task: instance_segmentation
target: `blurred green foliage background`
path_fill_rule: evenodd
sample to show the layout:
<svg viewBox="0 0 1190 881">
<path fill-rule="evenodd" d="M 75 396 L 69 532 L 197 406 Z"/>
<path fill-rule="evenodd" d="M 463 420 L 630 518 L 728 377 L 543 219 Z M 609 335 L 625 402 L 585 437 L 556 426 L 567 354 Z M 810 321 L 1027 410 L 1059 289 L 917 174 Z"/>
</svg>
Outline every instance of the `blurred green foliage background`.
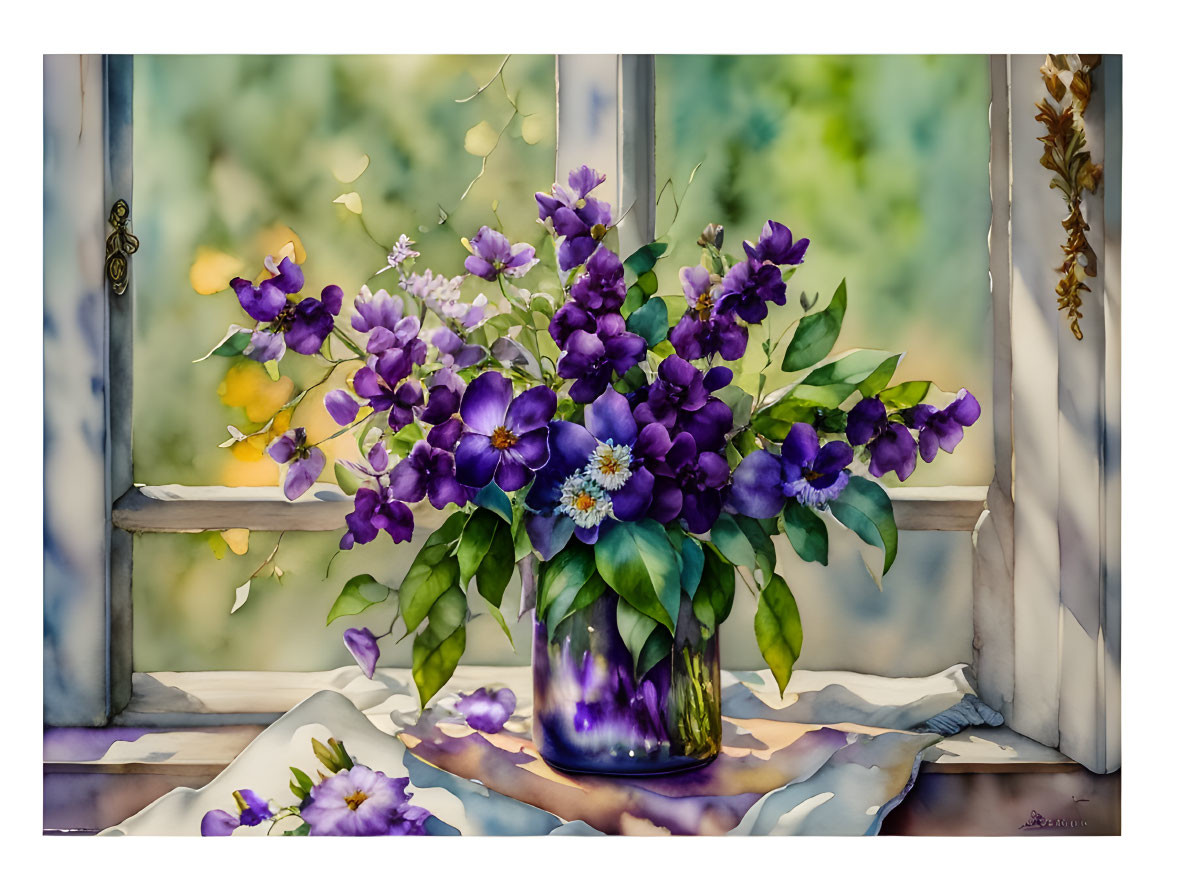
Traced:
<svg viewBox="0 0 1190 881">
<path fill-rule="evenodd" d="M 249 433 L 320 369 L 286 358 L 279 383 L 244 358 L 194 363 L 243 315 L 225 282 L 234 275 L 256 278 L 264 255 L 291 243 L 303 264 L 309 292 L 339 283 L 350 300 L 361 284 L 393 287 L 391 272 L 372 279 L 399 233 L 416 239 L 422 265 L 451 276 L 463 271 L 460 240 L 485 223 L 549 252 L 531 195 L 553 181 L 555 122 L 553 56 L 512 56 L 489 89 L 462 103 L 500 69 L 501 56 L 136 56 L 134 229 L 142 244 L 134 264 L 137 317 L 134 410 L 134 469 L 137 482 L 246 485 L 275 484 L 278 469 L 256 444 L 220 450 L 229 423 Z M 987 483 L 991 476 L 991 371 L 988 272 L 988 70 L 985 56 L 657 56 L 658 236 L 671 241 L 671 253 L 658 267 L 663 293 L 678 293 L 677 270 L 697 261 L 697 234 L 711 220 L 727 225 L 727 251 L 737 254 L 771 216 L 812 240 L 806 264 L 790 282 L 790 304 L 772 324 L 778 331 L 799 313 L 798 292 L 821 293 L 820 308 L 845 275 L 851 300 L 840 344 L 909 351 L 897 379 L 932 378 L 951 391 L 966 384 L 984 404 L 984 416 L 958 451 L 913 475 L 911 483 Z M 274 535 L 254 534 L 246 555 L 236 556 L 211 535 L 143 536 L 136 542 L 134 662 L 137 669 L 321 669 L 351 662 L 340 642 L 344 626 L 387 625 L 379 608 L 363 620 L 323 627 L 324 615 L 346 578 L 363 571 L 396 585 L 414 549 L 381 542 L 341 555 L 326 569 L 339 533 L 288 535 L 276 559 L 282 574 L 259 579 L 244 607 L 228 618 L 235 591 L 277 542 Z M 486 618 L 471 636 L 467 661 L 509 651 L 506 640 Z M 292 417 L 319 438 L 334 428 L 313 395 Z M 355 454 L 347 435 L 327 449 L 328 459 Z M 334 199 L 358 193 L 363 218 Z M 486 172 L 460 200 L 489 150 Z"/>
</svg>

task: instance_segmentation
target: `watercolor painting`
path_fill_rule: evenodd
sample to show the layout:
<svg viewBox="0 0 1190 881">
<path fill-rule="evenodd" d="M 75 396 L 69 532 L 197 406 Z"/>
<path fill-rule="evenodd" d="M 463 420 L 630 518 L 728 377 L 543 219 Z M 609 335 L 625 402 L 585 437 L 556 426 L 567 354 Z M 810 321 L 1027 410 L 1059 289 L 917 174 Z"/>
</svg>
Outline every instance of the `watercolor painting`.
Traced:
<svg viewBox="0 0 1190 881">
<path fill-rule="evenodd" d="M 1120 834 L 1120 253 L 1121 55 L 160 55 L 44 56 L 44 476 L 43 833 L 116 836 L 1112 836 Z"/>
</svg>

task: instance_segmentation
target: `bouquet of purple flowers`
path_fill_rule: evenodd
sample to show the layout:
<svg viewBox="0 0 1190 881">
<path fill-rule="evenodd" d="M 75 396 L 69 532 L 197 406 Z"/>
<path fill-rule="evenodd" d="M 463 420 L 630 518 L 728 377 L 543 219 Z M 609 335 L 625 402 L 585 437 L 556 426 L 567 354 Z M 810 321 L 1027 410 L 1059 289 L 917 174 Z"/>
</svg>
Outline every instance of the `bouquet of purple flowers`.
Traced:
<svg viewBox="0 0 1190 881">
<path fill-rule="evenodd" d="M 347 310 L 338 285 L 303 297 L 304 274 L 294 260 L 269 258 L 259 283 L 236 278 L 230 284 L 253 325 L 232 327 L 212 355 L 250 358 L 270 366 L 291 353 L 336 365 L 355 362 L 346 385 L 325 395 L 325 407 L 343 432 L 356 432 L 361 459 L 334 466 L 339 485 L 355 499 L 340 546 L 343 550 L 387 536 L 398 544 L 413 537 L 415 502 L 452 512 L 418 551 L 401 585 L 389 588 L 364 575 L 348 582 L 331 612 L 330 621 L 397 596 L 396 617 L 413 638 L 413 672 L 423 704 L 446 684 L 465 649 L 469 584 L 508 632 L 498 607 L 517 568 L 522 581 L 522 612 L 532 608 L 551 632 L 569 615 L 614 593 L 621 636 L 639 669 L 669 651 L 682 614 L 711 634 L 730 612 L 737 570 L 760 599 L 755 628 L 760 648 L 783 690 L 801 649 L 801 625 L 794 596 L 775 568 L 774 536 L 784 535 L 803 560 L 827 564 L 826 516 L 833 517 L 884 553 L 885 572 L 896 557 L 897 531 L 889 498 L 877 479 L 888 473 L 906 480 L 918 463 L 953 449 L 981 413 L 977 400 L 966 391 L 930 405 L 930 381 L 891 382 L 902 355 L 863 349 L 831 357 L 848 302 L 844 283 L 818 312 L 802 295 L 803 315 L 775 337 L 767 330 L 770 305 L 785 305 L 788 280 L 805 258 L 809 242 L 772 220 L 734 256 L 723 249 L 723 227 L 711 225 L 700 236 L 701 261 L 676 272 L 682 295 L 662 293 L 657 268 L 667 245 L 654 241 L 623 259 L 611 248 L 611 206 L 594 195 L 605 176 L 583 165 L 536 199 L 539 219 L 554 240 L 553 268 L 530 247 L 484 226 L 467 242 L 463 269 L 491 286 L 468 303 L 461 298 L 464 278 L 417 271 L 415 243 L 402 235 L 387 259 L 395 291 L 362 289 Z M 300 426 L 273 439 L 267 453 L 284 467 L 283 492 L 292 500 L 307 492 L 326 466 L 325 454 Z M 790 384 L 765 393 L 763 371 L 753 392 L 739 386 L 736 371 L 750 343 L 790 376 Z M 345 631 L 345 645 L 370 677 L 379 657 L 378 637 L 364 627 Z"/>
</svg>

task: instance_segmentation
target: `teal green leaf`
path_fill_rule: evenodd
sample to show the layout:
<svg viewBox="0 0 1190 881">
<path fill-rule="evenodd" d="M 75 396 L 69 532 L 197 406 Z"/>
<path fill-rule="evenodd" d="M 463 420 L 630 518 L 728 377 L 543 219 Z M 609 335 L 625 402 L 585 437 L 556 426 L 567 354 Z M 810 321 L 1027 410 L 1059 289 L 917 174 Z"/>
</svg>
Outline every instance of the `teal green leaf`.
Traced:
<svg viewBox="0 0 1190 881">
<path fill-rule="evenodd" d="M 664 340 L 668 332 L 668 317 L 665 303 L 660 299 L 651 299 L 646 302 L 629 316 L 627 320 L 627 330 L 644 338 L 647 346 L 652 346 Z"/>
<path fill-rule="evenodd" d="M 837 499 L 829 503 L 830 510 L 839 521 L 854 532 L 865 542 L 884 551 L 883 573 L 887 573 L 896 557 L 898 546 L 898 533 L 891 502 L 885 490 L 875 481 L 853 474 L 847 485 Z"/>
<path fill-rule="evenodd" d="M 736 385 L 729 385 L 714 392 L 714 396 L 719 398 L 730 407 L 733 415 L 733 427 L 738 429 L 748 424 L 750 418 L 754 400 L 752 396 Z"/>
<path fill-rule="evenodd" d="M 595 571 L 596 565 L 593 553 L 589 545 L 576 541 L 568 545 L 552 559 L 540 565 L 537 589 L 537 617 L 549 626 L 551 619 L 555 627 L 569 609 L 575 597 Z M 551 615 L 554 606 L 560 606 L 557 612 Z"/>
<path fill-rule="evenodd" d="M 654 242 L 643 246 L 627 258 L 624 262 L 624 266 L 638 276 L 651 270 L 655 265 L 657 261 L 665 252 L 667 247 L 666 243 L 660 242 Z"/>
<path fill-rule="evenodd" d="M 400 611 L 408 631 L 413 631 L 423 621 L 430 610 L 447 590 L 460 584 L 458 559 L 449 553 L 451 540 L 439 535 L 452 522 L 448 520 L 427 542 L 416 556 L 398 590 L 398 599 Z M 435 535 L 442 539 L 435 542 Z M 466 518 L 461 511 L 456 513 Z"/>
<path fill-rule="evenodd" d="M 347 582 L 334 602 L 327 616 L 327 624 L 340 617 L 355 615 L 374 605 L 385 601 L 389 597 L 390 589 L 376 580 L 372 575 L 362 574 L 351 579 Z"/>
<path fill-rule="evenodd" d="M 695 616 L 708 630 L 712 631 L 725 621 L 731 610 L 734 600 L 736 588 L 736 568 L 720 555 L 712 546 L 704 545 L 704 565 L 701 578 L 692 603 Z"/>
<path fill-rule="evenodd" d="M 921 403 L 929 392 L 932 383 L 928 381 L 910 381 L 882 390 L 877 396 L 891 409 L 905 409 Z"/>
<path fill-rule="evenodd" d="M 640 677 L 668 654 L 672 641 L 669 633 L 652 618 L 638 611 L 622 597 L 618 602 L 616 612 L 617 628 L 632 657 L 636 676 Z"/>
<path fill-rule="evenodd" d="M 888 356 L 868 377 L 858 384 L 857 388 L 863 397 L 872 397 L 885 388 L 893 376 L 905 353 Z"/>
<path fill-rule="evenodd" d="M 658 290 L 658 279 L 655 273 L 650 270 L 639 275 L 635 283 L 635 285 L 640 287 L 646 296 L 646 298 L 652 296 Z"/>
<path fill-rule="evenodd" d="M 476 504 L 499 515 L 507 523 L 512 523 L 512 506 L 507 494 L 493 482 L 479 490 L 474 500 Z"/>
<path fill-rule="evenodd" d="M 775 570 L 776 560 L 776 551 L 771 537 L 755 519 L 740 515 L 736 519 L 737 524 L 745 535 L 752 547 L 757 567 L 762 573 L 762 581 L 766 582 Z"/>
<path fill-rule="evenodd" d="M 780 576 L 774 575 L 760 594 L 757 612 L 754 621 L 755 636 L 762 655 L 775 677 L 782 696 L 791 676 L 793 666 L 800 655 L 803 635 L 799 611 L 795 600 L 787 584 Z"/>
<path fill-rule="evenodd" d="M 661 525 L 652 519 L 616 524 L 602 533 L 595 546 L 595 558 L 598 571 L 609 586 L 638 610 L 662 624 L 672 633 L 676 625 L 681 593 L 678 558 Z"/>
<path fill-rule="evenodd" d="M 758 567 L 753 545 L 736 520 L 732 515 L 725 512 L 721 514 L 710 531 L 710 539 L 727 560 L 750 571 Z"/>
<path fill-rule="evenodd" d="M 232 324 L 222 340 L 204 356 L 191 363 L 199 363 L 213 356 L 220 357 L 232 357 L 242 354 L 251 339 L 251 331 Z"/>
<path fill-rule="evenodd" d="M 334 467 L 334 473 L 337 483 L 340 488 L 346 495 L 353 496 L 361 484 L 363 479 L 340 462 L 336 461 Z"/>
<path fill-rule="evenodd" d="M 701 543 L 688 536 L 683 536 L 679 550 L 681 569 L 680 581 L 683 592 L 689 597 L 693 598 L 701 579 L 705 562 L 705 556 Z"/>
<path fill-rule="evenodd" d="M 456 669 L 466 645 L 466 634 L 465 625 L 468 611 L 465 592 L 457 586 L 453 586 L 439 597 L 429 611 L 427 627 L 415 636 L 412 653 L 412 674 L 417 687 L 422 708 L 444 686 Z"/>
<path fill-rule="evenodd" d="M 903 355 L 877 350 L 860 349 L 852 352 L 813 371 L 801 381 L 800 385 L 819 386 L 827 386 L 841 384 L 856 388 L 886 366 L 891 359 L 894 368 Z"/>
<path fill-rule="evenodd" d="M 782 519 L 786 534 L 793 548 L 800 558 L 808 562 L 818 562 L 825 566 L 828 562 L 828 535 L 825 522 L 808 507 L 789 501 L 783 510 Z"/>
<path fill-rule="evenodd" d="M 643 289 L 639 285 L 633 284 L 626 292 L 625 300 L 620 309 L 621 315 L 626 318 L 642 307 L 648 298 Z"/>
<path fill-rule="evenodd" d="M 801 370 L 820 361 L 829 354 L 839 335 L 847 304 L 846 284 L 844 279 L 838 287 L 826 309 L 803 317 L 800 321 L 784 356 L 782 366 L 785 371 Z"/>
</svg>

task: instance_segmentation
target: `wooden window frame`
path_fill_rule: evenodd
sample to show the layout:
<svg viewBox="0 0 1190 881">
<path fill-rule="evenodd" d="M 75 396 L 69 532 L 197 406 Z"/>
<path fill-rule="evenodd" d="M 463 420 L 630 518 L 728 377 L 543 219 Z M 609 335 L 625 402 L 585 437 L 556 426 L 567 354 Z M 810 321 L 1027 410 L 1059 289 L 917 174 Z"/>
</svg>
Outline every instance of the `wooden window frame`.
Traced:
<svg viewBox="0 0 1190 881">
<path fill-rule="evenodd" d="M 1012 728 L 1100 772 L 1119 768 L 1119 252 L 1120 58 L 1105 56 L 1088 119 L 1092 154 L 1105 162 L 1104 184 L 1087 205 L 1091 240 L 1102 270 L 1087 299 L 1081 344 L 1071 339 L 1052 302 L 1062 205 L 1040 164 L 1032 105 L 1042 97 L 1041 56 L 990 56 L 990 276 L 994 329 L 994 477 L 990 485 L 891 489 L 900 529 L 971 531 L 975 545 L 974 599 L 975 663 L 981 695 L 1004 713 Z M 132 56 L 46 56 L 44 70 L 46 120 L 46 384 L 56 404 L 46 407 L 44 719 L 48 725 L 104 726 L 129 703 L 132 678 L 132 535 L 137 532 L 193 532 L 236 527 L 291 531 L 340 529 L 350 501 L 334 485 L 320 484 L 299 502 L 286 502 L 278 489 L 132 485 L 132 357 L 135 272 L 124 294 L 115 294 L 105 279 L 103 259 L 108 213 L 117 198 L 132 206 Z M 652 241 L 655 217 L 654 136 L 654 58 L 649 55 L 562 55 L 557 57 L 557 174 L 595 155 L 608 171 L 622 251 Z"/>
</svg>

